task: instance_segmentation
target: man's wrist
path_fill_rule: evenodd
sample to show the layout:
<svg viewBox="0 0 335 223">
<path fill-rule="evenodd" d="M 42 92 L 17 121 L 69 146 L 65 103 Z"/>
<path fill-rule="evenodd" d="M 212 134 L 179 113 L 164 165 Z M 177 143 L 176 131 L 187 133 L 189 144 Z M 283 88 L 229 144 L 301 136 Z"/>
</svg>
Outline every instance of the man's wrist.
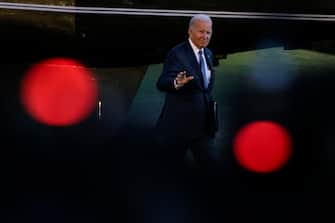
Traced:
<svg viewBox="0 0 335 223">
<path fill-rule="evenodd" d="M 179 89 L 182 85 L 183 84 L 178 84 L 176 79 L 174 79 L 174 85 L 175 89 Z"/>
</svg>

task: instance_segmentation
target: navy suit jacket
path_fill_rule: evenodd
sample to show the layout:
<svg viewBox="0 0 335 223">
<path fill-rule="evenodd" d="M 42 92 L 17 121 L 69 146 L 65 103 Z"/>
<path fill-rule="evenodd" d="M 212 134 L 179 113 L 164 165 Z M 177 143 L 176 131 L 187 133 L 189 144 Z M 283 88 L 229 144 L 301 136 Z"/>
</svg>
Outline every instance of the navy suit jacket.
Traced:
<svg viewBox="0 0 335 223">
<path fill-rule="evenodd" d="M 199 64 L 192 48 L 188 40 L 187 40 L 173 48 L 168 54 L 165 61 L 162 72 L 157 82 L 157 88 L 161 91 L 166 92 L 165 102 L 161 113 L 157 123 L 157 129 L 158 133 L 170 137 L 182 138 L 187 140 L 191 140 L 209 133 L 209 100 L 211 100 L 211 92 L 213 87 L 215 76 L 215 71 L 213 65 L 213 53 L 206 47 L 204 51 L 207 64 L 211 72 L 211 76 L 208 88 L 204 88 L 203 80 Z M 174 80 L 179 72 L 186 71 L 186 76 L 192 76 L 195 78 L 177 90 L 174 88 Z"/>
</svg>

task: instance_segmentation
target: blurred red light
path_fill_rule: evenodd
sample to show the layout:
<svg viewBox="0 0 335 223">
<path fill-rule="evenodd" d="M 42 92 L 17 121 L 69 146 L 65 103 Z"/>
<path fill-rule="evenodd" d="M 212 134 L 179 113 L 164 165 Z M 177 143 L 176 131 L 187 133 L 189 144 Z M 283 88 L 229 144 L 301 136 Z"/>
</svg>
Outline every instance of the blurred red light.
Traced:
<svg viewBox="0 0 335 223">
<path fill-rule="evenodd" d="M 22 80 L 21 91 L 21 101 L 26 111 L 35 119 L 45 124 L 59 126 L 63 126 L 75 124 L 83 120 L 88 117 L 95 107 L 97 98 L 97 88 L 96 83 L 90 71 L 83 65 L 79 62 L 72 59 L 62 58 L 52 58 L 33 65 L 27 72 Z"/>
<path fill-rule="evenodd" d="M 245 126 L 239 131 L 235 138 L 233 143 L 234 153 L 235 156 L 240 165 L 251 172 L 262 173 L 267 173 L 277 171 L 285 165 L 291 156 L 292 152 L 291 138 L 285 128 L 273 122 L 267 121 L 256 121 Z"/>
</svg>

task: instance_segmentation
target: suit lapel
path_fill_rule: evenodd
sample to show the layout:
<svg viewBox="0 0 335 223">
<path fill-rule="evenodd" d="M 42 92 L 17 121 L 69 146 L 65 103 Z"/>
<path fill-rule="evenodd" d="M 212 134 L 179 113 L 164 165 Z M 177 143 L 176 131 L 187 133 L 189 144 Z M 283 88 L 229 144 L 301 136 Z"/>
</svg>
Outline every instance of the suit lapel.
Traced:
<svg viewBox="0 0 335 223">
<path fill-rule="evenodd" d="M 205 88 L 203 86 L 203 78 L 201 74 L 200 66 L 192 48 L 188 41 L 186 41 L 185 44 L 185 59 L 186 65 L 187 63 L 190 71 L 191 69 L 192 74 L 197 76 L 199 80 L 200 80 L 199 85 L 201 88 Z"/>
<path fill-rule="evenodd" d="M 188 41 L 186 41 L 185 52 L 186 55 L 185 56 L 187 62 L 189 62 L 189 66 L 194 72 L 194 74 L 199 76 L 200 68 L 198 61 L 193 51 L 193 50 Z"/>
<path fill-rule="evenodd" d="M 212 88 L 215 77 L 215 72 L 214 68 L 213 63 L 212 55 L 209 53 L 207 48 L 205 48 L 205 55 L 206 61 L 208 66 L 211 71 L 211 75 L 210 79 L 209 88 Z"/>
<path fill-rule="evenodd" d="M 206 62 L 209 67 L 210 70 L 213 71 L 213 65 L 212 61 L 213 61 L 209 53 L 208 52 L 207 48 L 204 48 Z"/>
</svg>

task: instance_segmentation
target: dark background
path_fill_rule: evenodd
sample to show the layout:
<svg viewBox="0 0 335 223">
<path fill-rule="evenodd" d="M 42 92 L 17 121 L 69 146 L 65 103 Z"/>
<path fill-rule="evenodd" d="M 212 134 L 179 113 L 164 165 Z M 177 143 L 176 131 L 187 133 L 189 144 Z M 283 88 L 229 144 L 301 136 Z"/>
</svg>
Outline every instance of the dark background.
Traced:
<svg viewBox="0 0 335 223">
<path fill-rule="evenodd" d="M 153 127 L 161 109 L 163 96 L 155 87 L 155 82 L 161 70 L 161 63 L 168 49 L 186 37 L 187 18 L 165 18 L 158 21 L 151 17 L 138 18 L 85 15 L 77 16 L 58 14 L 17 12 L 12 14 L 5 11 L 1 20 L 1 39 L 3 43 L 0 67 L 0 126 L 1 130 L 0 171 L 1 180 L 0 205 L 1 222 L 193 222 L 256 221 L 272 222 L 313 220 L 318 221 L 331 217 L 333 194 L 334 160 L 334 110 L 333 106 L 334 64 L 332 23 L 261 21 L 256 22 L 233 20 L 215 21 L 215 31 L 211 47 L 220 60 L 217 75 L 217 85 L 214 93 L 220 105 L 220 131 L 216 139 L 220 167 L 215 175 L 204 174 L 195 167 L 191 157 L 185 157 L 185 165 L 176 167 L 171 163 L 166 163 L 153 139 Z M 57 127 L 45 125 L 33 119 L 24 111 L 19 98 L 20 82 L 27 69 L 36 62 L 54 55 L 75 58 L 83 62 L 93 73 L 98 82 L 99 98 L 103 103 L 101 120 L 96 110 L 82 122 L 73 126 Z M 266 174 L 258 174 L 247 171 L 237 163 L 233 154 L 233 141 L 240 128 L 250 122 L 264 119 L 280 123 L 287 129 L 293 139 L 293 156 L 285 166 L 277 172 Z M 276 71 L 286 66 L 293 67 L 289 72 L 291 83 L 280 91 L 267 91 L 257 88 L 251 77 L 258 52 L 264 52 L 259 63 L 267 69 L 260 76 L 282 75 Z M 174 8 L 172 4 L 151 1 L 125 2 L 119 5 L 111 3 L 110 7 L 137 6 L 153 8 L 156 4 Z M 333 7 L 325 1 L 316 8 L 322 12 L 330 13 Z M 264 11 L 280 10 L 286 5 L 276 2 L 269 9 L 264 5 Z M 219 6 L 210 1 L 203 1 L 199 8 L 208 6 L 211 10 Z M 304 3 L 308 12 L 315 12 L 316 2 Z M 106 3 L 90 3 L 79 1 L 78 6 L 98 6 Z M 300 2 L 292 5 L 288 11 L 300 12 Z M 179 1 L 179 9 L 188 6 L 188 1 Z M 279 60 L 290 56 L 293 60 L 283 63 Z M 257 9 L 250 1 L 244 8 Z M 261 50 L 251 51 L 232 54 L 238 50 Z M 238 3 L 229 3 L 232 8 L 238 8 Z M 260 51 L 268 46 L 270 51 Z M 283 49 L 298 49 L 289 52 Z M 280 49 L 270 49 L 278 45 Z"/>
</svg>

